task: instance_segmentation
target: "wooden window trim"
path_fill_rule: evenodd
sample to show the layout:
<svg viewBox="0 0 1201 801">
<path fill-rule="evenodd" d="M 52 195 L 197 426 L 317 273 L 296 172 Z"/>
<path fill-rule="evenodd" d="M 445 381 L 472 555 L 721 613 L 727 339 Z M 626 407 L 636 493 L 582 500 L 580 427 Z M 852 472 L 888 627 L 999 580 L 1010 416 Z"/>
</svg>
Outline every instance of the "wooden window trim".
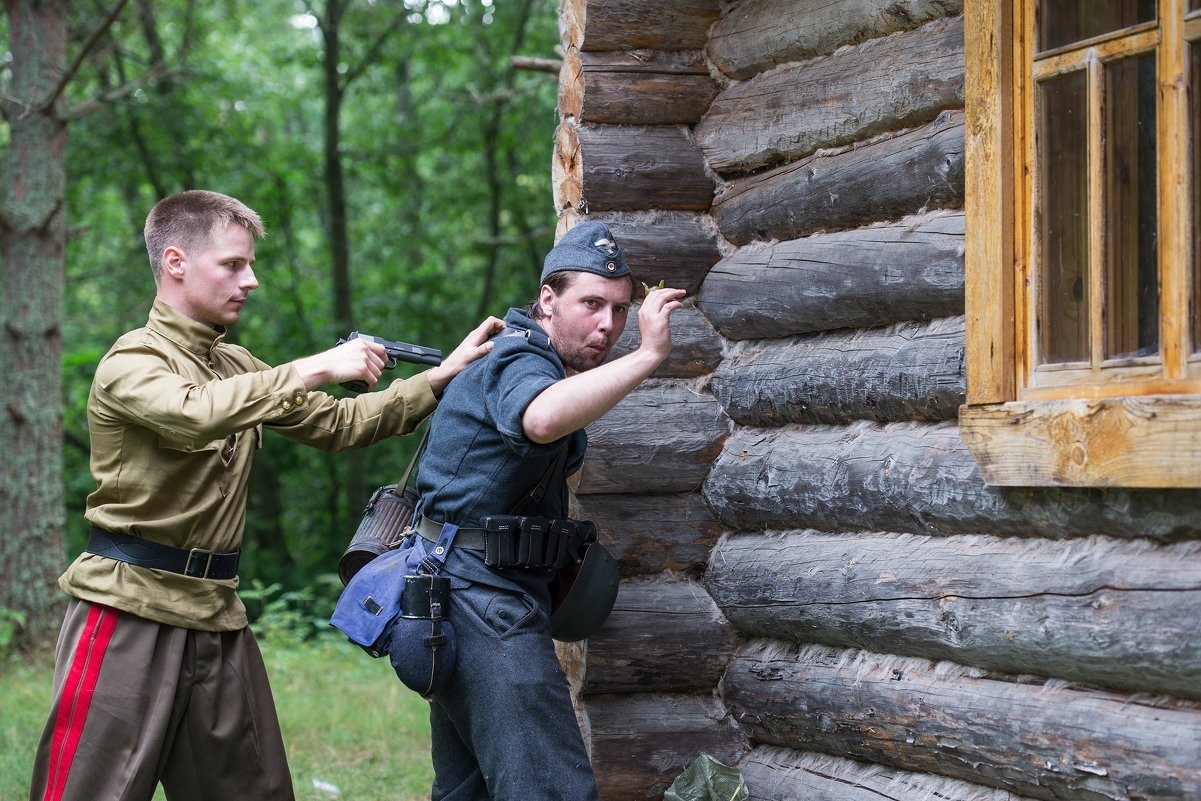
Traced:
<svg viewBox="0 0 1201 801">
<path fill-rule="evenodd" d="M 1030 198 L 1022 184 L 1025 155 L 1015 150 L 1015 88 L 1012 82 L 1026 80 L 1024 70 L 1014 71 L 1013 37 L 1030 31 L 1015 31 L 1013 1 L 965 0 L 966 198 L 965 266 L 967 401 L 960 411 L 960 431 L 989 484 L 1011 486 L 1201 487 L 1201 382 L 1175 381 L 1159 395 L 1153 382 L 1125 395 L 1121 380 L 1068 393 L 1059 387 L 1059 397 L 1019 397 L 1019 361 L 1030 358 L 1018 339 L 1026 293 L 1018 303 L 1016 288 L 1030 279 L 1016 221 L 1027 219 Z M 1163 217 L 1187 220 L 1191 207 L 1184 191 L 1188 141 L 1180 121 L 1188 118 L 1182 91 L 1167 99 L 1160 125 L 1161 145 L 1176 149 L 1178 169 L 1160 172 L 1161 197 L 1175 198 L 1175 213 L 1160 216 L 1160 252 L 1186 253 L 1190 223 L 1180 226 L 1165 224 Z M 1161 314 L 1176 316 L 1178 336 L 1162 343 L 1164 363 L 1184 365 L 1189 379 L 1197 365 L 1188 340 L 1188 287 L 1164 274 Z M 1165 39 L 1178 38 L 1177 21 L 1165 19 Z M 1187 377 L 1169 369 L 1168 381 Z"/>
</svg>

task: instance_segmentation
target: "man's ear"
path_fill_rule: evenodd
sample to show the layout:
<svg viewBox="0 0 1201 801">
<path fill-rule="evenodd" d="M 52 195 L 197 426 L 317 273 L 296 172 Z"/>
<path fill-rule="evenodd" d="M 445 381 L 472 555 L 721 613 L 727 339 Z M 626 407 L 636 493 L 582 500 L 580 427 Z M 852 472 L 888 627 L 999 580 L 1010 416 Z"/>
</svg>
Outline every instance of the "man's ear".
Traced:
<svg viewBox="0 0 1201 801">
<path fill-rule="evenodd" d="M 182 279 L 184 271 L 184 265 L 187 259 L 186 255 L 181 249 L 176 246 L 168 246 L 163 252 L 161 259 L 162 271 L 164 275 L 176 279 Z"/>
<path fill-rule="evenodd" d="M 539 304 L 545 317 L 550 317 L 552 308 L 553 301 L 556 297 L 554 292 L 548 285 L 544 284 L 540 289 Z"/>
</svg>

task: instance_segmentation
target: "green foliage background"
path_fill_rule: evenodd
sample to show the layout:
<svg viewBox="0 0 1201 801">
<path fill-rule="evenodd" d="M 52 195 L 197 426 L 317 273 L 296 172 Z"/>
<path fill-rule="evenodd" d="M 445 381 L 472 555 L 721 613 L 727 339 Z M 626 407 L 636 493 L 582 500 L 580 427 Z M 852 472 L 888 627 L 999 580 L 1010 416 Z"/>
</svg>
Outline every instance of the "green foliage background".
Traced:
<svg viewBox="0 0 1201 801">
<path fill-rule="evenodd" d="M 512 71 L 511 55 L 552 56 L 557 40 L 554 0 L 305 0 L 164 0 L 130 3 L 70 86 L 67 99 L 75 106 L 103 98 L 100 108 L 71 122 L 68 161 L 69 247 L 63 359 L 68 536 L 64 564 L 81 549 L 87 530 L 81 515 L 92 482 L 87 463 L 86 397 L 95 363 L 118 334 L 143 324 L 155 290 L 140 235 L 145 215 L 159 197 L 188 188 L 206 188 L 237 196 L 260 213 L 269 229 L 254 266 L 260 282 L 232 337 L 272 364 L 330 347 L 343 332 L 334 329 L 330 268 L 328 192 L 323 169 L 323 44 L 316 18 L 341 5 L 339 71 L 345 75 L 370 59 L 345 96 L 340 121 L 349 213 L 355 327 L 379 336 L 451 349 L 480 318 L 526 302 L 535 291 L 541 256 L 552 243 L 555 218 L 548 187 L 557 84 L 551 74 Z M 255 463 L 242 574 L 246 586 L 324 587 L 368 500 L 347 493 L 347 454 L 325 455 L 269 434 Z M 370 487 L 398 480 L 416 442 L 405 437 L 367 450 L 365 471 Z M 102 4 L 72 4 L 73 53 L 102 16 Z M 403 364 L 387 376 L 411 375 L 417 369 Z M 0 50 L 0 80 L 7 64 Z M 0 20 L 0 44 L 8 39 Z M 8 139 L 0 125 L 0 148 Z"/>
</svg>

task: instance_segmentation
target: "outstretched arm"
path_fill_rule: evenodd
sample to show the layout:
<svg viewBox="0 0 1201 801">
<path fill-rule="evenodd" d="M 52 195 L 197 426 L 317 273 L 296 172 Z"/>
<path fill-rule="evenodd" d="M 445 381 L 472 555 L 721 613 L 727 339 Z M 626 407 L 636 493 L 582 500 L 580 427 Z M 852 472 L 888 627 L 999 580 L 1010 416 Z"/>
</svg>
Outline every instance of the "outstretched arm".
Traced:
<svg viewBox="0 0 1201 801">
<path fill-rule="evenodd" d="M 536 396 L 526 409 L 523 418 L 523 428 L 526 436 L 532 441 L 545 444 L 561 438 L 592 423 L 611 409 L 643 380 L 651 375 L 671 351 L 670 317 L 675 310 L 682 307 L 680 300 L 685 294 L 685 289 L 655 289 L 645 299 L 639 312 L 640 344 L 636 350 L 620 358 L 557 382 Z"/>
<path fill-rule="evenodd" d="M 371 388 L 377 383 L 387 362 L 386 351 L 382 345 L 363 338 L 356 338 L 321 353 L 295 360 L 293 364 L 306 388 L 312 390 L 324 385 L 357 380 L 365 381 Z M 494 317 L 489 317 L 469 333 L 456 349 L 438 366 L 427 371 L 427 378 L 435 395 L 439 395 L 452 378 L 473 361 L 488 353 L 492 348 L 491 338 L 505 327 L 503 321 Z"/>
</svg>

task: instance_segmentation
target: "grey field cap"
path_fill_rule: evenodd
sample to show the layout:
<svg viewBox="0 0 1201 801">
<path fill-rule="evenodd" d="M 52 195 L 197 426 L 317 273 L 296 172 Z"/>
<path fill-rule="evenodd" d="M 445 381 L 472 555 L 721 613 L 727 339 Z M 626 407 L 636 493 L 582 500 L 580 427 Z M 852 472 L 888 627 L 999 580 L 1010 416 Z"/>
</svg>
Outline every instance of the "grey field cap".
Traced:
<svg viewBox="0 0 1201 801">
<path fill-rule="evenodd" d="M 552 273 L 563 271 L 582 271 L 595 273 L 607 277 L 621 277 L 631 273 L 621 251 L 608 227 L 600 221 L 585 221 L 578 224 L 565 234 L 546 256 L 540 280 L 543 284 Z"/>
</svg>

